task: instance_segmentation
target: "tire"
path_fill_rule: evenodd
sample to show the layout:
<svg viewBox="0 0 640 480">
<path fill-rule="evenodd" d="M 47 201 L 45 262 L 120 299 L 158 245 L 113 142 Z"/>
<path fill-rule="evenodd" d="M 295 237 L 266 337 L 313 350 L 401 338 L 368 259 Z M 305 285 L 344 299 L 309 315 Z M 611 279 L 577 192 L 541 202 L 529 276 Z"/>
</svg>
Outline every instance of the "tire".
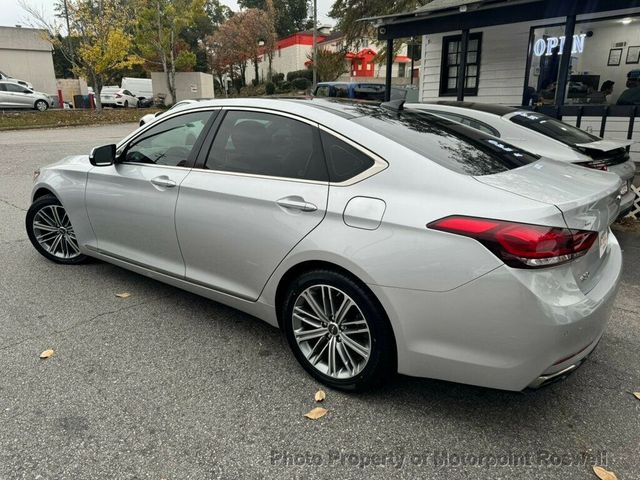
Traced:
<svg viewBox="0 0 640 480">
<path fill-rule="evenodd" d="M 47 110 L 48 109 L 48 105 L 46 101 L 42 100 L 37 100 L 34 104 L 34 109 L 35 109 L 42 112 Z"/>
<path fill-rule="evenodd" d="M 26 216 L 26 228 L 29 239 L 36 250 L 47 259 L 60 264 L 79 264 L 87 261 L 88 257 L 79 251 L 73 228 L 63 207 L 54 195 L 46 195 L 35 200 L 29 209 Z"/>
<path fill-rule="evenodd" d="M 281 322 L 288 342 L 295 356 L 305 370 L 315 378 L 327 386 L 340 390 L 357 391 L 365 390 L 381 384 L 396 374 L 396 347 L 393 332 L 385 312 L 371 292 L 361 283 L 342 273 L 325 269 L 309 271 L 301 275 L 290 284 L 281 306 Z M 343 305 L 350 306 L 340 314 Z M 329 352 L 333 352 L 333 363 L 330 359 Z M 348 298 L 353 304 L 343 303 Z M 315 309 L 309 299 L 315 300 Z"/>
<path fill-rule="evenodd" d="M 129 105 L 128 100 L 125 100 L 124 104 L 124 108 L 128 108 Z"/>
</svg>

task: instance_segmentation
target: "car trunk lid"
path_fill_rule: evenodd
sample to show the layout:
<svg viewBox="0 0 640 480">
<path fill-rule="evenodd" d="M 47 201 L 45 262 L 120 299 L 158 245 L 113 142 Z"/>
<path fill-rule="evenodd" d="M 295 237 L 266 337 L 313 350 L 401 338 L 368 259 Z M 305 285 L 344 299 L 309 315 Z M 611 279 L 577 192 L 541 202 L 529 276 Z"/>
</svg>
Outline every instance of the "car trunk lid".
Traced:
<svg viewBox="0 0 640 480">
<path fill-rule="evenodd" d="M 544 159 L 532 164 L 513 170 L 496 174 L 475 177 L 475 179 L 485 184 L 545 203 L 553 204 L 561 211 L 567 227 L 574 230 L 586 230 L 598 232 L 599 238 L 585 255 L 572 261 L 572 270 L 578 284 L 583 291 L 588 291 L 597 283 L 598 271 L 607 253 L 607 247 L 609 227 L 616 219 L 619 213 L 621 180 L 617 175 Z"/>
</svg>

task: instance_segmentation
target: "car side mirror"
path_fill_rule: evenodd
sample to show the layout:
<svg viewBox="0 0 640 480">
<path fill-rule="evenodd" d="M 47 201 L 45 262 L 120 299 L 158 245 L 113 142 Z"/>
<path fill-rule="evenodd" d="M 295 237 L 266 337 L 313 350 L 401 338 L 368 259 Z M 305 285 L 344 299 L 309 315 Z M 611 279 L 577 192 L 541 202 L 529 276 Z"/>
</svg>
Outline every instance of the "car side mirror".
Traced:
<svg viewBox="0 0 640 480">
<path fill-rule="evenodd" d="M 107 166 L 115 164 L 116 154 L 116 144 L 110 144 L 96 147 L 95 146 L 92 150 L 89 157 L 90 163 L 95 166 Z"/>
</svg>

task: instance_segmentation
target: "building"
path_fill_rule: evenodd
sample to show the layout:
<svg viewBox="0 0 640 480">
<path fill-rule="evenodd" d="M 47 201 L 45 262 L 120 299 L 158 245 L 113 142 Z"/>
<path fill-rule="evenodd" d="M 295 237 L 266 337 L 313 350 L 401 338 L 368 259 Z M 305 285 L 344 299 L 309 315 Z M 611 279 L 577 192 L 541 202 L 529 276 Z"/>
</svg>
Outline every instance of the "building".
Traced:
<svg viewBox="0 0 640 480">
<path fill-rule="evenodd" d="M 350 48 L 346 48 L 344 36 L 339 32 L 331 32 L 329 27 L 320 27 L 317 32 L 317 50 L 341 51 L 346 49 L 345 60 L 345 73 L 338 80 L 351 80 L 384 81 L 384 67 L 374 61 L 382 45 L 374 40 L 365 38 Z M 295 33 L 278 41 L 273 55 L 272 66 L 272 72 L 286 74 L 293 71 L 304 70 L 310 66 L 313 46 L 313 30 L 308 30 Z M 407 57 L 407 47 L 405 44 L 394 60 L 393 69 L 394 83 L 410 83 L 411 58 Z M 266 78 L 268 67 L 267 58 L 262 58 L 260 64 L 261 78 Z M 415 62 L 415 77 L 419 69 L 419 62 Z M 251 75 L 248 70 L 247 75 Z"/>
<path fill-rule="evenodd" d="M 46 32 L 38 29 L 15 27 L 0 27 L 0 70 L 11 77 L 30 82 L 36 90 L 52 95 L 56 95 L 56 80 L 52 54 L 53 48 L 51 44 L 46 38 Z"/>
</svg>

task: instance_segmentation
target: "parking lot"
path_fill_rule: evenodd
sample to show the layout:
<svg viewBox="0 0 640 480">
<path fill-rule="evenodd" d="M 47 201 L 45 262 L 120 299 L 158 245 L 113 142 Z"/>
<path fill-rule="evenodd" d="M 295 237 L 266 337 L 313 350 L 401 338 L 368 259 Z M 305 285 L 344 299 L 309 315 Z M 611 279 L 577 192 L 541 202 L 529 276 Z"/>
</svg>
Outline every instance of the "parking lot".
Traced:
<svg viewBox="0 0 640 480">
<path fill-rule="evenodd" d="M 537 391 L 504 392 L 431 380 L 400 377 L 379 391 L 356 395 L 327 390 L 326 416 L 314 422 L 302 416 L 316 405 L 312 396 L 320 386 L 299 367 L 280 332 L 246 314 L 104 263 L 67 267 L 47 262 L 30 245 L 23 226 L 34 170 L 66 155 L 86 153 L 95 145 L 116 142 L 136 124 L 0 132 L 0 246 L 0 479 L 80 479 L 341 478 L 594 479 L 591 464 L 604 465 L 622 480 L 640 476 L 640 402 L 630 393 L 640 388 L 640 233 L 616 231 L 625 253 L 624 277 L 608 329 L 595 353 L 577 372 L 564 381 Z M 55 349 L 55 356 L 43 361 L 37 356 L 46 349 Z M 115 296 L 124 291 L 132 294 L 126 300 Z"/>
</svg>

